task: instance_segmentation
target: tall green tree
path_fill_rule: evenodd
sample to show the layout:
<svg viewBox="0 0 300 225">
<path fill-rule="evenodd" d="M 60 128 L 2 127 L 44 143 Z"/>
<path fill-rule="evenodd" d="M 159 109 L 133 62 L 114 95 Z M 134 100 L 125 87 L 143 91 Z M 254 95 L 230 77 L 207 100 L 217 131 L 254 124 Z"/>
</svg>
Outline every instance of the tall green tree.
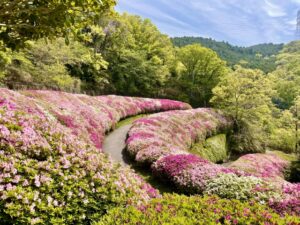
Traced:
<svg viewBox="0 0 300 225">
<path fill-rule="evenodd" d="M 101 33 L 94 35 L 96 41 L 98 42 L 96 51 L 102 53 L 105 60 L 109 62 L 108 71 L 110 76 L 110 80 L 113 85 L 112 92 L 123 95 L 134 95 L 156 97 L 160 95 L 160 91 L 170 74 L 170 68 L 174 59 L 174 51 L 173 46 L 168 36 L 162 34 L 152 23 L 149 19 L 142 19 L 141 17 L 123 14 L 113 18 L 107 19 L 106 24 L 102 25 L 104 34 L 101 38 Z"/>
<path fill-rule="evenodd" d="M 268 123 L 271 119 L 272 115 L 272 103 L 271 98 L 274 93 L 272 89 L 271 83 L 267 77 L 261 71 L 257 70 L 245 69 L 238 66 L 234 71 L 230 73 L 222 79 L 218 86 L 213 89 L 213 93 L 214 95 L 211 101 L 215 107 L 225 110 L 228 114 L 232 116 L 235 122 L 235 130 L 236 134 L 234 138 L 236 150 L 240 152 L 251 152 L 264 151 L 268 139 L 267 135 Z"/>
<path fill-rule="evenodd" d="M 2 0 L 0 6 L 0 40 L 2 40 L 7 47 L 16 48 L 23 46 L 24 42 L 28 40 L 36 40 L 45 37 L 51 38 L 58 36 L 63 36 L 68 37 L 71 31 L 75 30 L 85 24 L 89 24 L 91 23 L 105 12 L 112 9 L 112 7 L 116 4 L 116 0 L 66 0 L 62 1 L 52 0 Z"/>
<path fill-rule="evenodd" d="M 180 81 L 184 87 L 183 89 L 184 93 L 188 96 L 189 102 L 194 106 L 207 106 L 212 95 L 212 89 L 217 85 L 220 80 L 227 72 L 226 63 L 218 57 L 218 56 L 213 50 L 203 47 L 198 44 L 194 44 L 183 47 L 178 50 L 177 57 L 178 61 L 183 65 L 179 74 Z"/>
<path fill-rule="evenodd" d="M 278 93 L 277 97 L 275 100 L 279 107 L 285 109 L 289 109 L 292 105 L 298 95 L 300 95 L 300 63 L 299 65 L 300 59 L 300 41 L 296 41 L 294 42 L 288 43 L 277 57 L 277 69 L 270 75 L 274 81 L 275 87 Z"/>
</svg>

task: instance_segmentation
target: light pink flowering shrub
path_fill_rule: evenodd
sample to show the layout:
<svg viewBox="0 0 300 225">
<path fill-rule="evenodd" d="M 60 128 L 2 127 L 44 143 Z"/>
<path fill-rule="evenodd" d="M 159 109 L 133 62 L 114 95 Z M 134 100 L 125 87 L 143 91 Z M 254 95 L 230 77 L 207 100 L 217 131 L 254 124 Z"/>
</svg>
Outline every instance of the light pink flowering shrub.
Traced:
<svg viewBox="0 0 300 225">
<path fill-rule="evenodd" d="M 193 110 L 177 111 L 172 111 L 160 113 L 148 116 L 149 117 L 137 120 L 129 132 L 127 142 L 127 152 L 139 163 L 144 163 L 151 164 L 160 158 L 168 155 L 181 154 L 188 151 L 193 143 L 200 141 L 204 141 L 206 137 L 210 136 L 221 130 L 227 129 L 232 125 L 230 120 L 226 119 L 222 114 L 211 109 L 191 109 Z"/>
<path fill-rule="evenodd" d="M 265 154 L 261 154 L 259 153 L 257 154 L 248 154 L 241 157 L 230 165 L 230 168 L 233 168 L 245 171 L 250 173 L 256 176 L 261 177 L 268 179 L 273 179 L 271 180 L 277 179 L 283 181 L 284 177 L 284 173 L 285 171 L 289 166 L 289 162 L 272 153 Z"/>
<path fill-rule="evenodd" d="M 177 109 L 190 109 L 189 105 L 181 102 L 161 99 L 154 99 L 129 97 L 113 96 L 115 95 L 93 97 L 85 95 L 71 94 L 63 92 L 45 91 L 39 91 L 33 90 L 31 91 L 23 91 L 22 94 L 30 97 L 40 105 L 49 111 L 53 115 L 63 124 L 71 129 L 73 134 L 82 138 L 89 144 L 94 144 L 99 149 L 101 149 L 105 134 L 105 133 L 114 128 L 119 120 L 127 117 L 143 113 L 147 113 Z"/>
<path fill-rule="evenodd" d="M 281 214 L 287 213 L 293 215 L 300 216 L 300 184 L 293 184 L 287 183 L 283 185 L 283 196 L 281 200 L 272 200 L 269 202 L 269 206 L 275 210 L 277 212 Z"/>
</svg>

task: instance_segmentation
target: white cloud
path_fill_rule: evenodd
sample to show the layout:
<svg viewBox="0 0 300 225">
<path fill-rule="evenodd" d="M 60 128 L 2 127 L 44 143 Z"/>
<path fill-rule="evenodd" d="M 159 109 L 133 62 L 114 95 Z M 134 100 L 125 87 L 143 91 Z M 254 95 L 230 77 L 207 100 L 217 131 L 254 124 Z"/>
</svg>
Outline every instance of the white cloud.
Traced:
<svg viewBox="0 0 300 225">
<path fill-rule="evenodd" d="M 268 15 L 272 17 L 281 17 L 286 15 L 286 13 L 284 9 L 279 5 L 277 5 L 273 3 L 272 3 L 268 0 L 264 0 L 265 4 L 263 7 L 263 8 Z"/>
</svg>

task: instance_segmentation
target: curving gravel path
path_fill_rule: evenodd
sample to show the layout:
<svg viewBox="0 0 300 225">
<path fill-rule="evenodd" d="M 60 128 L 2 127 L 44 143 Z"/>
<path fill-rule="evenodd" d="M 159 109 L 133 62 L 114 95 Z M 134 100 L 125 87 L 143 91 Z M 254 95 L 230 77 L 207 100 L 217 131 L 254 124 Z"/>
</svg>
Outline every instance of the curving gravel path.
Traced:
<svg viewBox="0 0 300 225">
<path fill-rule="evenodd" d="M 127 134 L 130 129 L 132 125 L 133 124 L 128 124 L 116 129 L 108 135 L 106 137 L 104 141 L 103 147 L 103 151 L 109 155 L 112 159 L 113 161 L 118 162 L 123 165 L 129 165 L 129 161 L 125 154 L 123 150 L 125 149 L 126 145 L 125 141 L 126 141 Z"/>
</svg>

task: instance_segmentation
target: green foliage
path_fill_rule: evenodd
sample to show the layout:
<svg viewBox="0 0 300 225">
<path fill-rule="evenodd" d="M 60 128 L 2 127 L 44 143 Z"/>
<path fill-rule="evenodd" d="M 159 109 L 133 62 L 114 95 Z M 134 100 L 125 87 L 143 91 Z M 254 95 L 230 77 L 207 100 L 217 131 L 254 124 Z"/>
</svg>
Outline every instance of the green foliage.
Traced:
<svg viewBox="0 0 300 225">
<path fill-rule="evenodd" d="M 217 52 L 220 57 L 227 62 L 229 66 L 233 67 L 233 66 L 238 64 L 244 67 L 254 69 L 259 69 L 267 73 L 275 70 L 276 68 L 275 60 L 278 53 L 283 48 L 283 44 L 261 44 L 249 47 L 241 47 L 233 46 L 226 42 L 220 42 L 213 40 L 209 38 L 195 37 L 176 37 L 171 39 L 175 46 L 181 47 L 192 44 L 198 43 Z"/>
<path fill-rule="evenodd" d="M 287 110 L 281 112 L 278 118 L 274 118 L 273 122 L 274 126 L 271 130 L 271 134 L 269 138 L 269 142 L 268 146 L 273 149 L 278 150 L 285 151 L 283 152 L 291 153 L 295 151 L 295 147 L 296 139 L 295 131 L 294 120 L 293 116 L 291 112 Z"/>
<path fill-rule="evenodd" d="M 65 36 L 68 42 L 68 35 L 77 28 L 86 24 L 92 23 L 94 19 L 98 18 L 105 12 L 112 9 L 116 2 L 115 0 L 104 0 L 100 1 L 96 0 L 90 0 L 86 1 L 78 0 L 68 0 L 64 1 L 48 0 L 38 1 L 26 0 L 18 1 L 2 0 L 0 8 L 0 38 L 8 47 L 15 48 L 22 47 L 27 40 L 36 40 L 44 37 L 52 38 L 58 36 Z"/>
<path fill-rule="evenodd" d="M 271 76 L 274 81 L 274 86 L 278 93 L 278 95 L 275 101 L 280 108 L 288 109 L 292 106 L 294 101 L 299 94 L 300 96 L 300 67 L 299 63 L 300 59 L 300 41 L 295 41 L 287 44 L 277 57 L 277 62 L 276 62 L 278 66 L 276 70 Z"/>
<path fill-rule="evenodd" d="M 221 77 L 225 75 L 227 71 L 225 62 L 221 60 L 215 52 L 198 44 L 186 46 L 178 50 L 177 57 L 178 62 L 182 65 L 178 75 L 179 85 L 181 92 L 186 96 L 189 101 L 193 106 L 204 106 L 208 105 L 209 100 L 212 96 L 212 89 L 217 85 L 221 78 Z"/>
<path fill-rule="evenodd" d="M 194 196 L 172 195 L 168 194 L 163 196 L 163 198 L 153 200 L 148 204 L 139 208 L 130 207 L 122 208 L 116 208 L 112 210 L 97 223 L 93 225 L 120 225 L 129 224 L 152 225 L 170 224 L 185 225 L 231 224 L 243 225 L 248 224 L 296 224 L 300 222 L 299 218 L 286 215 L 282 217 L 275 213 L 268 207 L 257 203 L 249 202 L 243 202 L 236 200 L 221 199 L 214 196 L 206 196 L 202 197 L 198 196 Z"/>
<path fill-rule="evenodd" d="M 94 88 L 101 89 L 107 82 L 106 74 L 102 71 L 107 67 L 107 63 L 102 59 L 101 55 L 95 53 L 90 49 L 79 42 L 73 41 L 70 45 L 66 45 L 63 39 L 61 38 L 48 43 L 48 44 L 42 40 L 27 43 L 27 47 L 18 52 L 11 53 L 11 63 L 6 65 L 5 70 L 5 76 L 3 81 L 6 86 L 13 88 L 19 88 L 19 85 L 31 88 L 36 88 L 40 89 L 47 88 L 76 92 L 82 90 L 86 90 L 86 86 L 92 83 Z"/>
<path fill-rule="evenodd" d="M 172 44 L 169 38 L 165 35 L 161 34 L 159 30 L 153 25 L 149 19 L 143 19 L 137 16 L 132 16 L 127 14 L 123 14 L 109 20 L 104 25 L 105 36 L 102 39 L 96 48 L 96 51 L 101 51 L 105 60 L 109 62 L 108 71 L 112 85 L 113 83 L 112 90 L 115 93 L 125 95 L 157 96 L 159 93 L 161 88 L 166 81 L 170 74 L 170 69 L 174 57 Z"/>
<path fill-rule="evenodd" d="M 215 163 L 219 162 L 223 162 L 228 158 L 227 151 L 228 153 L 227 145 L 226 134 L 220 134 L 209 138 L 203 143 L 197 143 L 191 148 L 190 152 L 210 161 Z"/>
<path fill-rule="evenodd" d="M 234 150 L 241 152 L 259 152 L 264 151 L 268 140 L 267 133 L 272 116 L 271 112 L 272 106 L 271 97 L 273 93 L 271 83 L 265 75 L 261 71 L 257 70 L 245 69 L 241 67 L 236 67 L 235 71 L 230 73 L 222 79 L 218 86 L 213 89 L 214 96 L 211 100 L 214 106 L 224 110 L 233 117 L 236 126 L 235 130 L 235 134 L 233 137 Z"/>
<path fill-rule="evenodd" d="M 280 196 L 276 190 L 271 188 L 268 184 L 261 179 L 255 177 L 249 176 L 243 177 L 245 176 L 239 177 L 234 174 L 223 174 L 209 182 L 205 191 L 205 194 L 213 195 L 217 195 L 222 198 L 231 199 L 237 199 L 242 201 L 246 201 L 254 198 L 257 202 L 265 203 L 272 199 L 280 199 Z"/>
</svg>

